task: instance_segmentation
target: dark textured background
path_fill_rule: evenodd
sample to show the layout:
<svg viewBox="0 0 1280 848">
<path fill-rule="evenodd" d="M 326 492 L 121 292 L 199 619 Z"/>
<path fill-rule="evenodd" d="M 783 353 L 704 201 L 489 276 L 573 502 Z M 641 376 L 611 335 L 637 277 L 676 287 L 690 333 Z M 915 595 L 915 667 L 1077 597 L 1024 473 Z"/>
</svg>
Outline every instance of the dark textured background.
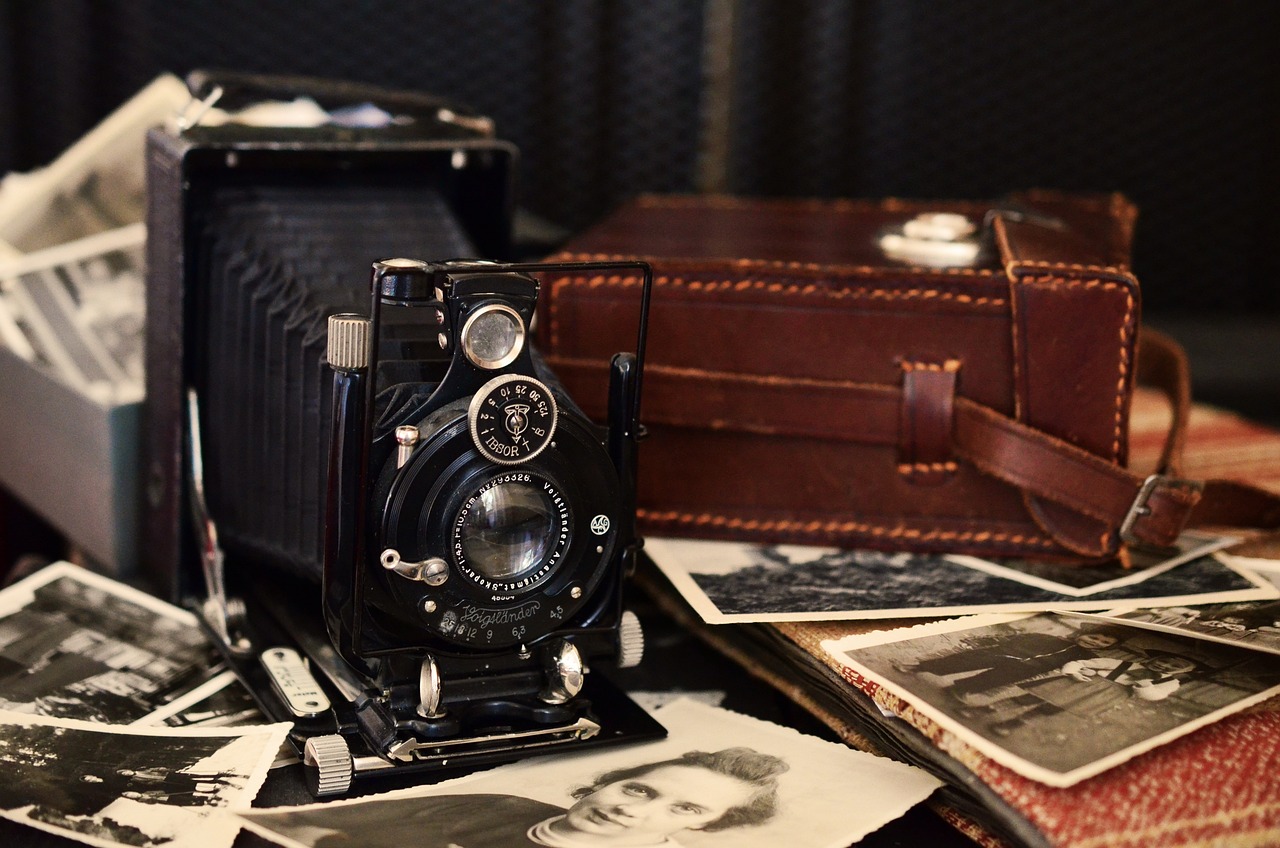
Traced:
<svg viewBox="0 0 1280 848">
<path fill-rule="evenodd" d="M 1148 317 L 1174 330 L 1192 348 L 1199 396 L 1280 419 L 1271 400 L 1280 388 L 1271 359 L 1280 339 L 1280 265 L 1271 232 L 1276 225 L 1279 4 L 1222 0 L 989 0 L 985 3 L 878 0 L 653 0 L 643 3 L 531 0 L 267 3 L 256 0 L 27 0 L 0 4 L 0 172 L 45 163 L 158 73 L 214 66 L 265 72 L 316 74 L 426 90 L 466 102 L 496 117 L 501 134 L 522 148 L 522 205 L 567 230 L 580 229 L 634 193 L 720 190 L 750 195 L 992 197 L 1025 186 L 1126 192 L 1142 208 L 1135 257 Z"/>
<path fill-rule="evenodd" d="M 591 0 L 314 0 L 305 4 L 248 0 L 0 0 L 0 173 L 45 164 L 158 73 L 205 67 L 329 76 L 429 91 L 469 103 L 497 119 L 500 134 L 522 150 L 521 205 L 567 231 L 579 229 L 634 193 L 716 190 L 750 195 L 992 197 L 1026 186 L 1125 192 L 1142 207 L 1135 258 L 1149 320 L 1173 330 L 1191 350 L 1197 395 L 1279 423 L 1280 266 L 1275 245 L 1280 4 L 1257 0 L 988 0 L 984 3 L 918 0 L 652 0 L 620 4 Z M 4 563 L 47 532 L 28 521 L 23 534 L 0 536 Z M 881 845 L 917 844 L 928 820 L 878 834 Z M 19 828 L 23 843 L 44 835 Z M 15 509 L 0 492 L 0 511 Z"/>
</svg>

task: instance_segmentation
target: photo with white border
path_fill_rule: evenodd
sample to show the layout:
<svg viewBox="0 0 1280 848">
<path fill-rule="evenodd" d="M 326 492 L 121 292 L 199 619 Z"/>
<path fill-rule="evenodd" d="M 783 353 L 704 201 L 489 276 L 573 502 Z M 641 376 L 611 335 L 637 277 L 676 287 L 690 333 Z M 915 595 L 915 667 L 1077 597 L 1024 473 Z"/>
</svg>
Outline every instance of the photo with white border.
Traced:
<svg viewBox="0 0 1280 848">
<path fill-rule="evenodd" d="M 1280 655 L 1280 600 L 1154 607 L 1140 610 L 1111 610 L 1103 614 L 1136 626 L 1229 644 Z M 1227 560 L 1237 567 L 1250 570 L 1280 589 L 1280 561 L 1231 557 Z"/>
<path fill-rule="evenodd" d="M 102 725 L 55 718 L 0 712 L 0 817 L 95 846 L 133 845 L 142 848 L 229 848 L 240 828 L 239 820 L 227 812 L 231 806 L 247 806 L 259 790 L 290 726 L 282 724 L 235 729 L 156 729 Z"/>
<path fill-rule="evenodd" d="M 1098 611 L 1178 604 L 1261 600 L 1280 597 L 1277 586 L 1206 553 L 1187 559 L 1181 553 L 1172 565 L 1153 567 L 1143 580 L 1119 579 L 1108 570 L 1113 585 L 1090 593 L 1071 587 L 1053 588 L 1045 581 L 969 557 L 790 545 L 768 546 L 746 543 L 648 537 L 644 551 L 703 620 L 710 624 L 794 621 L 819 621 L 951 616 L 990 612 L 1033 612 L 1057 609 Z"/>
<path fill-rule="evenodd" d="M 210 675 L 212 651 L 193 614 L 81 567 L 57 562 L 0 591 L 0 710 L 118 724 L 150 721 L 155 714 L 170 714 L 202 696 L 192 694 Z"/>
<path fill-rule="evenodd" d="M 497 848 L 504 845 L 609 846 L 787 846 L 794 848 L 845 848 L 925 800 L 941 783 L 922 770 L 799 733 L 794 730 L 687 699 L 668 704 L 654 714 L 670 732 L 664 741 L 524 761 L 454 781 L 357 800 L 239 812 L 252 830 L 290 848 L 358 844 L 370 848 Z"/>
<path fill-rule="evenodd" d="M 1136 628 L 1116 621 L 1067 613 L 1043 613 L 1025 616 L 977 616 L 831 640 L 822 644 L 832 657 L 900 698 L 969 745 L 1023 776 L 1053 786 L 1070 786 L 1280 692 L 1280 663 L 1255 651 Z"/>
</svg>

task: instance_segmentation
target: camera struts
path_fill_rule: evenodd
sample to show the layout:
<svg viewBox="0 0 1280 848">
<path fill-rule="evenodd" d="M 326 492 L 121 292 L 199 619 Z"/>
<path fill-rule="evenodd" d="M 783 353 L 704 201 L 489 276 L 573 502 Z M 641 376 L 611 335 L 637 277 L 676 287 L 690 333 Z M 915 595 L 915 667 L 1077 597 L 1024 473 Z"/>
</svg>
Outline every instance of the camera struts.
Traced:
<svg viewBox="0 0 1280 848">
<path fill-rule="evenodd" d="M 275 702 L 268 714 L 295 722 L 294 740 L 316 795 L 343 794 L 362 777 L 498 762 L 561 748 L 654 738 L 665 731 L 592 668 L 639 663 L 644 641 L 637 617 L 623 609 L 623 586 L 641 546 L 634 527 L 636 441 L 651 272 L 644 262 L 506 263 L 394 259 L 373 263 L 369 316 L 344 312 L 330 317 L 327 360 L 333 373 L 333 401 L 321 604 L 326 634 L 266 577 L 233 604 L 222 600 L 206 610 L 209 628 L 262 701 L 266 692 Z M 643 278 L 636 351 L 616 354 L 609 367 L 608 424 L 596 425 L 575 405 L 529 343 L 542 274 L 607 270 Z M 248 614 L 217 618 L 229 606 Z"/>
</svg>

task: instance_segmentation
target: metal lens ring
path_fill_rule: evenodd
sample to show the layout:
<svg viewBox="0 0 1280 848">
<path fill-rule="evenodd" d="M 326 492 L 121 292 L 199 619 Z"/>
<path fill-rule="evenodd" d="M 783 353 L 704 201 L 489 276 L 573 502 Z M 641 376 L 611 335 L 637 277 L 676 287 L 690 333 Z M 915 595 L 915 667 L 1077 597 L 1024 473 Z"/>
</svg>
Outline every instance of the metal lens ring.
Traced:
<svg viewBox="0 0 1280 848">
<path fill-rule="evenodd" d="M 522 352 L 526 333 L 523 321 L 518 313 L 508 305 L 497 303 L 488 303 L 477 308 L 464 323 L 460 337 L 461 348 L 469 361 L 477 367 L 487 370 L 495 370 L 511 364 Z"/>
<path fill-rule="evenodd" d="M 525 466 L 496 466 L 474 448 L 465 417 L 458 416 L 423 440 L 410 461 L 395 473 L 385 497 L 377 550 L 394 549 L 413 563 L 439 557 L 448 563 L 447 578 L 435 585 L 376 568 L 376 590 L 387 594 L 379 609 L 409 631 L 453 648 L 492 650 L 528 643 L 564 626 L 587 607 L 613 603 L 600 587 L 617 578 L 624 502 L 618 477 L 592 423 L 566 409 L 555 427 L 555 443 Z"/>
<path fill-rule="evenodd" d="M 453 550 L 458 569 L 488 591 L 521 591 L 539 582 L 553 571 L 564 555 L 572 520 L 567 500 L 549 480 L 523 471 L 509 471 L 493 476 L 464 501 L 453 523 Z"/>
</svg>

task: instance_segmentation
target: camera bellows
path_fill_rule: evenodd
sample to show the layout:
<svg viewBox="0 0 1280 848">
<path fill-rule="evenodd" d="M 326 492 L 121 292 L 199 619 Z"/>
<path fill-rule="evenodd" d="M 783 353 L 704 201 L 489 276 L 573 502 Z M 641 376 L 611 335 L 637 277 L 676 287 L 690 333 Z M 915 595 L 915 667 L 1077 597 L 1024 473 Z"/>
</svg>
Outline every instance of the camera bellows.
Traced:
<svg viewBox="0 0 1280 848">
<path fill-rule="evenodd" d="M 211 513 L 219 517 L 219 533 L 228 551 L 263 557 L 295 573 L 318 580 L 322 562 L 324 498 L 333 379 L 327 369 L 327 316 L 368 308 L 369 263 L 378 257 L 408 255 L 443 256 L 474 255 L 475 250 L 449 207 L 438 194 L 424 189 L 338 185 L 318 188 L 313 186 L 224 187 L 213 191 L 207 225 L 197 247 L 197 309 L 208 356 L 196 366 L 206 396 L 204 430 L 207 434 L 206 483 Z M 333 355 L 342 362 L 364 350 L 366 343 L 354 326 Z"/>
</svg>

